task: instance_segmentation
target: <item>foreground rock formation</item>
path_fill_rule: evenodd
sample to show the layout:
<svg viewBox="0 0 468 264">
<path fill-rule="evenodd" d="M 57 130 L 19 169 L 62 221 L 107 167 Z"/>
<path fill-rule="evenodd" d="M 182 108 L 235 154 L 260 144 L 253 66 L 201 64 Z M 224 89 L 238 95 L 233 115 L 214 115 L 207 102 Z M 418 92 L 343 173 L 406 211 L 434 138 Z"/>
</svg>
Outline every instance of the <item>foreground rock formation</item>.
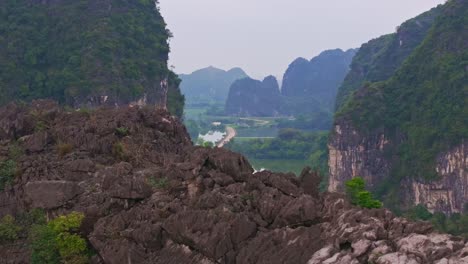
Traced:
<svg viewBox="0 0 468 264">
<path fill-rule="evenodd" d="M 46 209 L 49 218 L 74 211 L 83 212 L 86 217 L 82 227 L 83 233 L 97 253 L 91 263 L 344 263 L 468 263 L 468 244 L 460 238 L 433 232 L 430 224 L 409 222 L 384 209 L 365 210 L 353 207 L 339 194 L 318 194 L 320 177 L 306 168 L 299 178 L 293 175 L 267 172 L 253 173 L 253 169 L 243 156 L 223 149 L 212 149 L 193 146 L 185 129 L 178 120 L 164 112 L 156 112 L 151 109 L 101 109 L 94 112 L 65 112 L 51 101 L 36 101 L 29 107 L 10 104 L 0 109 L 0 160 L 5 160 L 13 145 L 25 152 L 17 161 L 17 174 L 12 183 L 0 192 L 0 217 L 9 214 L 16 216 L 21 212 L 37 208 Z M 28 263 L 30 254 L 25 237 L 14 243 L 0 245 L 0 263 Z"/>
</svg>

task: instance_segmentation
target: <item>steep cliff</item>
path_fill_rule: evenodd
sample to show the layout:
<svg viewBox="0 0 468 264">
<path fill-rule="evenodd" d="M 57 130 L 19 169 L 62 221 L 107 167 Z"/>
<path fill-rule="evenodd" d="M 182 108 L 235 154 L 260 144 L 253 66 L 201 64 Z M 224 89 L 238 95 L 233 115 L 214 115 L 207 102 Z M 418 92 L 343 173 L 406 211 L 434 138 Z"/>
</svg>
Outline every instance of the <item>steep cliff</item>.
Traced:
<svg viewBox="0 0 468 264">
<path fill-rule="evenodd" d="M 63 110 L 52 101 L 34 101 L 30 106 L 11 104 L 0 108 L 0 163 L 14 163 L 14 172 L 0 191 L 0 263 L 18 264 L 31 263 L 63 263 L 62 256 L 81 248 L 76 246 L 67 252 L 53 246 L 64 238 L 53 239 L 54 230 L 49 231 L 47 223 L 34 224 L 39 215 L 45 214 L 43 221 L 60 221 L 68 225 L 81 222 L 80 227 L 67 233 L 65 247 L 85 238 L 84 247 L 94 254 L 82 255 L 79 263 L 119 264 L 124 263 L 205 263 L 209 264 L 250 263 L 288 264 L 351 263 L 464 263 L 468 261 L 468 244 L 461 238 L 434 232 L 427 222 L 412 222 L 396 217 L 386 209 L 363 210 L 352 206 L 340 194 L 319 194 L 317 187 L 321 178 L 306 168 L 299 178 L 293 175 L 267 172 L 255 173 L 246 159 L 240 155 L 223 149 L 212 149 L 192 146 L 184 126 L 166 112 L 147 108 L 117 108 L 99 109 L 89 112 Z M 80 212 L 84 217 L 83 221 L 63 222 L 71 212 Z M 56 230 L 65 227 L 52 225 Z"/>
<path fill-rule="evenodd" d="M 210 103 L 214 101 L 217 102 L 225 103 L 228 96 L 230 86 L 236 81 L 248 77 L 246 73 L 241 68 L 236 68 L 226 71 L 213 67 L 209 67 L 195 71 L 190 74 L 180 74 L 179 76 L 182 81 L 180 87 L 182 92 L 185 96 L 188 104 Z"/>
<path fill-rule="evenodd" d="M 342 83 L 348 71 L 352 60 L 357 51 L 354 49 L 344 51 L 338 49 L 334 50 L 328 50 L 323 52 L 309 61 L 300 57 L 290 64 L 284 75 L 282 87 L 281 91 L 283 96 L 295 98 L 302 98 L 306 97 L 323 105 L 324 109 L 330 110 L 333 108 L 338 88 Z"/>
<path fill-rule="evenodd" d="M 338 90 L 336 98 L 336 110 L 340 109 L 350 97 L 352 93 L 362 87 L 365 82 L 371 82 L 384 81 L 391 77 L 409 55 L 419 46 L 426 36 L 436 17 L 440 14 L 442 7 L 440 6 L 407 21 L 397 28 L 396 33 L 385 35 L 370 41 L 362 45 L 356 54 L 352 61 L 349 72 Z"/>
<path fill-rule="evenodd" d="M 262 82 L 248 78 L 242 79 L 234 82 L 230 89 L 224 112 L 229 115 L 244 116 L 275 116 L 279 114 L 278 110 L 281 104 L 281 97 L 278 83 L 275 77 L 271 76 L 267 76 Z"/>
<path fill-rule="evenodd" d="M 20 0 L 18 1 L 0 1 L 0 105 L 15 100 L 29 101 L 38 98 L 50 98 L 75 107 L 105 105 L 122 105 L 132 103 L 160 103 L 162 96 L 161 81 L 167 78 L 169 89 L 169 106 L 172 113 L 181 116 L 183 112 L 184 100 L 178 88 L 179 80 L 175 74 L 168 69 L 167 63 L 169 50 L 168 39 L 171 35 L 159 11 L 157 2 L 144 0 L 138 1 L 104 0 L 89 1 L 85 0 L 65 0 L 49 1 Z"/>
<path fill-rule="evenodd" d="M 396 209 L 406 208 L 412 205 L 421 204 L 432 210 L 448 213 L 461 212 L 468 201 L 467 145 L 468 127 L 466 120 L 468 113 L 466 86 L 468 79 L 467 63 L 468 55 L 468 2 L 453 0 L 438 8 L 441 15 L 437 17 L 432 28 L 428 32 L 421 45 L 415 49 L 390 79 L 384 82 L 363 84 L 350 98 L 337 114 L 333 132 L 329 143 L 330 157 L 330 191 L 342 190 L 343 182 L 355 176 L 363 176 L 385 201 L 387 206 L 392 206 Z"/>
</svg>

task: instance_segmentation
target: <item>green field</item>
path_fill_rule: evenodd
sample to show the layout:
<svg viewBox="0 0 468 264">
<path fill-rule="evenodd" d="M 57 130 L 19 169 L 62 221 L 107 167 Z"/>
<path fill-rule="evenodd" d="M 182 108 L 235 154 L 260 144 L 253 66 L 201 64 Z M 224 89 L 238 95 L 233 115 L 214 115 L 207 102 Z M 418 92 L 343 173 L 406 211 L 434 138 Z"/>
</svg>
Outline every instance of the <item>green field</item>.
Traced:
<svg viewBox="0 0 468 264">
<path fill-rule="evenodd" d="M 269 170 L 275 172 L 284 172 L 282 173 L 292 172 L 299 176 L 303 168 L 307 166 L 311 166 L 310 162 L 306 160 L 269 160 L 253 159 L 249 159 L 249 161 L 256 170 L 264 169 Z"/>
</svg>

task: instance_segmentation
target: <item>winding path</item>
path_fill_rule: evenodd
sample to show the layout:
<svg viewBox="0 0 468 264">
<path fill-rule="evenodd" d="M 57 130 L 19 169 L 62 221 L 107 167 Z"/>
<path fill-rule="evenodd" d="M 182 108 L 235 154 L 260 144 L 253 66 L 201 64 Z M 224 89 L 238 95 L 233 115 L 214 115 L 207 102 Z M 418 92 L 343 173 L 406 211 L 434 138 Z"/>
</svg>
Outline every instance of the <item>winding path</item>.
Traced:
<svg viewBox="0 0 468 264">
<path fill-rule="evenodd" d="M 232 127 L 227 126 L 226 129 L 226 135 L 217 145 L 218 148 L 222 148 L 225 144 L 229 143 L 236 135 L 236 130 Z"/>
</svg>

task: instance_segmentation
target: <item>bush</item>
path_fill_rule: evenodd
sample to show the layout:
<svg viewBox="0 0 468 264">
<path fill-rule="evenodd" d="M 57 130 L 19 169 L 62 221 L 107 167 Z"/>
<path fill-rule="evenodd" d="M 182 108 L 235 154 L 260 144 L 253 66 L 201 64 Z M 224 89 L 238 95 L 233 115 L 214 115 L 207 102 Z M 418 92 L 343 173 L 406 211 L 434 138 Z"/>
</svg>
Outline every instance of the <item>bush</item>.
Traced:
<svg viewBox="0 0 468 264">
<path fill-rule="evenodd" d="M 16 162 L 12 160 L 5 160 L 7 161 L 0 162 L 0 191 L 4 189 L 6 184 L 11 183 L 13 180 L 16 173 Z"/>
<path fill-rule="evenodd" d="M 359 177 L 352 178 L 354 179 L 346 181 L 345 185 L 346 189 L 346 193 L 348 196 L 352 204 L 365 208 L 381 208 L 382 204 L 380 201 L 373 199 L 373 194 L 365 190 L 365 182 L 363 178 Z"/>
<path fill-rule="evenodd" d="M 119 127 L 115 129 L 115 131 L 116 135 L 120 137 L 124 137 L 128 135 L 129 134 L 129 130 L 127 128 L 123 127 Z"/>
<path fill-rule="evenodd" d="M 21 229 L 17 224 L 16 226 L 15 219 L 10 215 L 5 215 L 0 221 L 0 243 L 9 242 L 15 241 L 18 237 L 18 233 Z"/>
<path fill-rule="evenodd" d="M 53 263 L 72 263 L 76 264 L 87 263 L 88 261 L 86 240 L 77 233 L 84 217 L 83 213 L 73 212 L 67 215 L 57 217 L 46 224 L 36 225 L 32 228 L 31 235 L 31 240 L 32 254 L 31 263 Z"/>
<path fill-rule="evenodd" d="M 115 158 L 121 160 L 125 161 L 129 157 L 127 157 L 124 144 L 120 142 L 117 142 L 113 144 L 112 149 L 112 153 Z"/>
<path fill-rule="evenodd" d="M 161 189 L 167 189 L 169 186 L 169 180 L 166 178 L 156 178 L 151 177 L 149 180 L 150 185 L 154 187 L 154 188 Z"/>
</svg>

